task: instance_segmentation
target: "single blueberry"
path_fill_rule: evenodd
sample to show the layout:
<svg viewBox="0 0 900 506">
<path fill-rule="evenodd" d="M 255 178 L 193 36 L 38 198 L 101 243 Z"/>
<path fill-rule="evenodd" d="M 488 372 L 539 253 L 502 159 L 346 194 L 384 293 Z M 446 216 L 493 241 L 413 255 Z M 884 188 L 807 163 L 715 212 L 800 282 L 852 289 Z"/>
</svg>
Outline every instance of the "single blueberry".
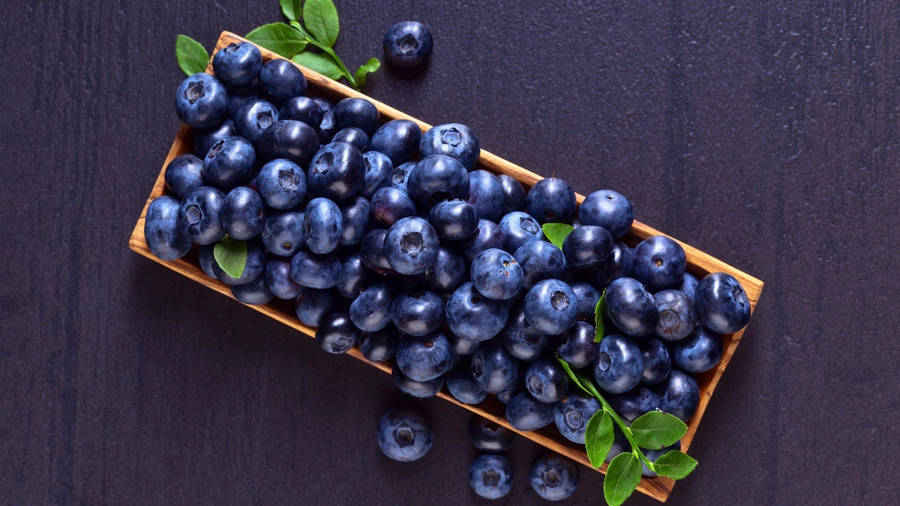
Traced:
<svg viewBox="0 0 900 506">
<path fill-rule="evenodd" d="M 593 192 L 586 197 L 580 206 L 578 214 L 579 222 L 583 225 L 593 225 L 602 227 L 607 230 L 612 237 L 619 238 L 625 235 L 630 230 L 634 217 L 632 206 L 628 199 L 619 193 L 611 190 L 599 190 Z"/>
<path fill-rule="evenodd" d="M 270 160 L 278 158 L 287 158 L 301 167 L 306 167 L 319 148 L 318 135 L 314 129 L 300 121 L 280 119 L 264 132 L 257 145 L 259 157 L 263 160 Z"/>
<path fill-rule="evenodd" d="M 471 282 L 462 285 L 451 294 L 445 309 L 446 321 L 451 331 L 457 336 L 475 341 L 485 341 L 497 335 L 506 325 L 508 317 L 508 304 L 504 301 L 498 301 L 486 298 L 479 293 Z"/>
<path fill-rule="evenodd" d="M 193 136 L 193 153 L 198 157 L 204 157 L 211 147 L 219 141 L 237 135 L 234 123 L 232 119 L 226 119 L 216 127 L 205 130 L 196 131 L 192 132 Z"/>
<path fill-rule="evenodd" d="M 318 103 L 314 99 L 303 96 L 296 96 L 289 99 L 281 108 L 278 113 L 279 118 L 300 121 L 316 129 L 323 121 L 324 112 Z"/>
<path fill-rule="evenodd" d="M 522 431 L 533 431 L 545 427 L 553 422 L 554 415 L 552 404 L 548 404 L 535 400 L 531 395 L 526 392 L 522 392 L 517 394 L 510 399 L 506 406 L 506 417 L 511 426 L 517 430 Z"/>
<path fill-rule="evenodd" d="M 502 216 L 503 200 L 503 192 L 501 184 L 498 178 L 492 173 L 482 170 L 476 170 L 469 173 L 468 184 L 468 195 L 467 199 L 477 210 L 479 217 L 493 221 L 499 220 Z"/>
<path fill-rule="evenodd" d="M 448 390 L 453 397 L 462 403 L 474 405 L 479 404 L 487 397 L 487 392 L 483 391 L 473 378 L 468 367 L 455 370 L 448 374 L 446 380 L 446 385 Z"/>
<path fill-rule="evenodd" d="M 265 131 L 279 120 L 278 110 L 271 103 L 258 99 L 247 101 L 235 114 L 233 118 L 236 132 L 240 136 L 255 144 L 261 139 Z"/>
<path fill-rule="evenodd" d="M 480 147 L 478 139 L 468 126 L 457 123 L 449 123 L 432 127 L 423 135 L 419 145 L 420 156 L 426 157 L 433 154 L 442 154 L 458 159 L 466 169 L 472 170 L 480 154 Z"/>
<path fill-rule="evenodd" d="M 455 363 L 455 356 L 450 342 L 444 334 L 436 333 L 426 336 L 417 337 L 409 336 L 402 337 L 398 343 L 395 355 L 397 366 L 403 374 L 415 381 L 424 382 L 430 381 L 442 376 L 451 370 Z"/>
<path fill-rule="evenodd" d="M 525 383 L 527 391 L 537 400 L 542 402 L 551 403 L 558 401 L 563 398 L 568 390 L 569 383 L 567 375 L 556 361 L 544 358 L 533 362 L 528 368 L 526 374 Z"/>
<path fill-rule="evenodd" d="M 221 215 L 226 195 L 213 187 L 201 186 L 191 191 L 181 203 L 179 210 L 179 220 L 186 225 L 188 234 L 192 242 L 199 245 L 213 244 L 219 241 L 225 234 L 221 219 Z"/>
<path fill-rule="evenodd" d="M 312 327 L 318 327 L 325 316 L 332 313 L 336 306 L 336 299 L 332 290 L 326 289 L 316 289 L 303 286 L 295 301 L 295 313 L 299 321 L 305 325 Z"/>
<path fill-rule="evenodd" d="M 583 225 L 576 228 L 566 236 L 563 245 L 563 251 L 567 260 L 567 264 L 577 268 L 589 268 L 606 267 L 600 264 L 606 261 L 613 248 L 613 240 L 609 233 L 603 228 L 598 226 Z"/>
<path fill-rule="evenodd" d="M 541 223 L 554 222 L 569 222 L 576 212 L 576 201 L 574 192 L 569 184 L 561 179 L 552 177 L 540 180 L 530 189 L 527 195 L 527 212 Z"/>
<path fill-rule="evenodd" d="M 390 184 L 390 180 L 393 172 L 393 165 L 387 155 L 377 151 L 369 151 L 362 154 L 364 165 L 364 183 L 361 194 L 370 200 L 378 189 Z"/>
<path fill-rule="evenodd" d="M 518 380 L 518 361 L 507 353 L 499 342 L 491 341 L 481 344 L 471 358 L 470 369 L 473 377 L 482 389 L 490 393 L 498 393 L 513 387 Z"/>
<path fill-rule="evenodd" d="M 697 318 L 692 301 L 683 291 L 670 289 L 657 292 L 654 296 L 659 318 L 655 331 L 656 335 L 667 341 L 677 341 L 686 337 L 694 330 Z"/>
<path fill-rule="evenodd" d="M 566 262 L 563 252 L 556 246 L 546 241 L 540 240 L 534 240 L 525 243 L 514 251 L 514 257 L 521 266 L 524 274 L 524 286 L 530 288 L 539 281 L 547 279 L 560 279 L 565 272 Z"/>
<path fill-rule="evenodd" d="M 479 496 L 486 499 L 498 499 L 508 495 L 512 487 L 513 472 L 508 458 L 502 455 L 488 454 L 482 454 L 475 459 L 469 469 L 469 484 L 473 491 Z"/>
<path fill-rule="evenodd" d="M 446 240 L 460 240 L 472 236 L 478 224 L 478 216 L 474 206 L 463 200 L 455 199 L 438 203 L 431 208 L 429 215 L 429 221 L 435 229 L 439 237 Z"/>
<path fill-rule="evenodd" d="M 643 363 L 644 367 L 641 380 L 643 384 L 650 385 L 656 385 L 661 383 L 667 379 L 671 370 L 672 365 L 668 348 L 662 340 L 656 338 L 652 338 L 643 342 L 639 345 L 641 349 Z"/>
<path fill-rule="evenodd" d="M 333 110 L 334 117 L 338 128 L 343 129 L 349 127 L 355 127 L 359 128 L 369 135 L 375 132 L 379 125 L 379 116 L 377 108 L 368 100 L 361 98 L 345 98 L 338 102 L 335 106 Z"/>
<path fill-rule="evenodd" d="M 233 296 L 239 301 L 245 304 L 252 305 L 265 305 L 274 297 L 268 288 L 264 278 L 261 276 L 246 284 L 236 285 L 230 287 Z"/>
<path fill-rule="evenodd" d="M 712 330 L 721 334 L 727 334 L 736 332 L 746 326 L 750 318 L 751 310 L 749 300 L 741 284 L 733 276 L 723 273 L 713 273 L 704 277 L 697 286 L 695 294 L 696 309 L 701 322 Z"/>
<path fill-rule="evenodd" d="M 294 282 L 290 276 L 290 261 L 285 259 L 277 258 L 270 258 L 267 262 L 264 275 L 264 279 L 269 292 L 276 297 L 287 300 L 291 300 L 296 298 L 300 294 L 302 287 Z"/>
<path fill-rule="evenodd" d="M 469 432 L 470 440 L 477 449 L 485 451 L 504 451 L 510 448 L 514 441 L 515 434 L 511 431 L 499 425 L 476 414 L 473 414 L 470 420 L 469 427 Z"/>
<path fill-rule="evenodd" d="M 217 78 L 227 85 L 233 87 L 241 87 L 249 85 L 257 76 L 262 68 L 262 56 L 256 46 L 248 42 L 240 42 L 238 43 L 231 43 L 217 52 L 213 58 L 213 69 Z"/>
<path fill-rule="evenodd" d="M 224 120 L 227 113 L 228 101 L 228 94 L 226 89 L 218 79 L 206 73 L 198 73 L 188 77 L 181 82 L 176 93 L 175 105 L 177 115 L 182 122 L 193 128 L 200 129 L 206 129 L 214 127 Z"/>
<path fill-rule="evenodd" d="M 543 354 L 548 345 L 548 336 L 528 326 L 523 312 L 520 308 L 511 318 L 501 334 L 502 343 L 507 352 L 514 357 L 520 360 L 527 361 L 531 361 L 535 360 Z"/>
<path fill-rule="evenodd" d="M 655 392 L 645 387 L 637 387 L 623 394 L 610 396 L 608 400 L 612 405 L 617 413 L 630 424 L 639 417 L 648 412 L 663 408 L 663 400 L 661 396 Z"/>
<path fill-rule="evenodd" d="M 400 331 L 413 336 L 424 336 L 437 330 L 443 322 L 443 303 L 440 297 L 432 292 L 416 290 L 417 291 L 405 291 L 394 298 L 393 304 L 391 308 L 391 318 L 394 324 Z"/>
<path fill-rule="evenodd" d="M 500 181 L 503 197 L 502 214 L 506 215 L 514 211 L 523 211 L 526 206 L 526 193 L 520 182 L 514 178 L 505 174 L 498 175 Z"/>
<path fill-rule="evenodd" d="M 539 331 L 549 334 L 555 335 L 563 333 L 575 323 L 577 314 L 577 301 L 574 293 L 569 285 L 559 279 L 545 279 L 535 284 L 526 294 L 523 305 L 526 319 L 529 325 Z"/>
<path fill-rule="evenodd" d="M 340 208 L 332 201 L 326 198 L 319 197 L 311 200 L 306 207 L 303 225 L 306 239 L 306 244 L 310 251 L 317 254 L 324 254 L 332 252 L 339 244 L 343 228 L 343 221 Z"/>
<path fill-rule="evenodd" d="M 350 305 L 349 315 L 356 327 L 363 331 L 372 332 L 385 328 L 391 321 L 391 306 L 393 302 L 395 292 L 394 287 L 386 283 L 376 283 L 363 290 Z"/>
<path fill-rule="evenodd" d="M 579 480 L 579 471 L 575 464 L 569 460 L 556 456 L 544 456 L 536 460 L 532 465 L 530 473 L 530 482 L 533 490 L 542 498 L 549 501 L 559 501 L 570 497 L 576 491 Z"/>
<path fill-rule="evenodd" d="M 249 241 L 246 243 L 247 251 L 247 255 L 244 268 L 240 277 L 236 278 L 227 273 L 221 269 L 217 262 L 213 264 L 213 270 L 217 279 L 227 285 L 233 286 L 245 284 L 252 282 L 259 278 L 264 274 L 267 258 L 265 251 L 256 241 Z"/>
<path fill-rule="evenodd" d="M 440 155 L 430 155 L 419 161 L 409 174 L 406 183 L 407 191 L 417 206 L 422 209 L 430 209 L 434 204 L 443 200 L 466 197 L 469 175 L 465 167 L 456 159 L 448 156 Z"/>
<path fill-rule="evenodd" d="M 633 276 L 634 253 L 633 249 L 622 243 L 618 242 L 613 245 L 612 251 L 607 259 L 604 272 L 605 276 L 604 284 L 621 277 L 629 277 Z"/>
<path fill-rule="evenodd" d="M 356 196 L 343 206 L 341 210 L 342 218 L 342 231 L 340 241 L 341 246 L 354 246 L 360 243 L 368 232 L 371 219 L 371 206 L 368 200 L 364 197 L 360 196 Z"/>
<path fill-rule="evenodd" d="M 355 299 L 370 283 L 371 272 L 365 266 L 359 253 L 355 253 L 344 257 L 342 261 L 341 274 L 338 282 L 336 288 L 340 295 L 349 299 Z"/>
<path fill-rule="evenodd" d="M 291 264 L 291 276 L 294 281 L 302 286 L 320 289 L 331 288 L 335 286 L 340 278 L 341 268 L 341 262 L 336 256 L 330 255 L 319 255 L 304 251 L 300 251 L 292 257 Z"/>
<path fill-rule="evenodd" d="M 596 336 L 595 327 L 585 322 L 576 322 L 565 335 L 564 339 L 557 349 L 558 356 L 577 369 L 583 368 L 588 366 L 596 359 L 598 346 L 593 342 Z"/>
<path fill-rule="evenodd" d="M 266 220 L 260 236 L 263 243 L 270 253 L 288 258 L 305 247 L 305 232 L 303 226 L 304 214 L 297 212 L 286 212 L 269 216 Z"/>
<path fill-rule="evenodd" d="M 539 223 L 532 217 L 526 213 L 519 211 L 513 211 L 503 216 L 499 224 L 503 237 L 504 249 L 510 253 L 514 253 L 523 245 L 531 241 L 540 240 L 543 238 L 543 232 Z"/>
<path fill-rule="evenodd" d="M 722 357 L 723 347 L 721 336 L 703 327 L 697 327 L 690 336 L 685 339 L 673 344 L 671 352 L 672 360 L 677 367 L 689 373 L 702 373 L 712 369 L 719 363 Z"/>
<path fill-rule="evenodd" d="M 378 445 L 384 455 L 393 460 L 404 462 L 411 462 L 422 458 L 431 448 L 433 441 L 433 433 L 431 427 L 420 414 L 409 411 L 400 411 L 390 410 L 383 415 L 379 422 L 378 431 Z"/>
<path fill-rule="evenodd" d="M 373 219 L 380 224 L 388 227 L 392 225 L 400 219 L 416 215 L 416 208 L 413 202 L 405 191 L 394 187 L 389 186 L 378 189 L 374 194 L 371 201 L 371 210 Z"/>
<path fill-rule="evenodd" d="M 413 169 L 417 166 L 417 162 L 411 161 L 393 167 L 389 183 L 392 186 L 407 192 L 407 184 L 408 178 Z"/>
<path fill-rule="evenodd" d="M 365 150 L 369 145 L 369 136 L 362 130 L 355 127 L 347 127 L 335 133 L 331 140 L 332 143 L 338 142 L 342 142 L 350 144 L 356 147 L 361 152 Z"/>
<path fill-rule="evenodd" d="M 695 300 L 696 289 L 699 283 L 698 279 L 693 275 L 687 272 L 684 275 L 681 285 L 679 289 L 687 295 L 691 300 L 693 304 Z"/>
<path fill-rule="evenodd" d="M 674 415 L 686 422 L 688 422 L 696 410 L 699 399 L 699 390 L 696 381 L 689 375 L 677 369 L 673 369 L 665 385 L 663 397 L 663 411 Z"/>
<path fill-rule="evenodd" d="M 406 275 L 420 274 L 433 264 L 436 258 L 439 245 L 439 239 L 434 229 L 426 220 L 416 217 L 408 217 L 395 222 L 389 229 L 384 242 L 384 254 L 392 269 L 401 274 Z"/>
<path fill-rule="evenodd" d="M 301 71 L 288 60 L 277 58 L 265 63 L 259 73 L 259 85 L 262 90 L 277 103 L 282 103 L 293 97 L 305 95 L 307 87 L 307 82 Z"/>
<path fill-rule="evenodd" d="M 463 254 L 470 263 L 477 254 L 484 250 L 492 248 L 503 249 L 503 237 L 502 232 L 498 224 L 492 221 L 484 219 L 479 219 L 477 228 L 473 234 L 468 239 L 464 240 L 461 246 Z"/>
<path fill-rule="evenodd" d="M 309 188 L 313 195 L 326 197 L 341 201 L 346 200 L 360 192 L 364 183 L 364 164 L 362 155 L 356 147 L 348 143 L 336 142 L 322 147 L 315 156 L 309 166 L 307 179 Z"/>
<path fill-rule="evenodd" d="M 392 272 L 392 268 L 384 255 L 384 240 L 388 230 L 378 228 L 367 233 L 360 246 L 360 253 L 363 264 L 369 269 L 377 273 L 384 274 Z"/>
<path fill-rule="evenodd" d="M 624 393 L 634 387 L 640 382 L 644 367 L 640 348 L 628 338 L 613 334 L 604 337 L 600 344 L 594 368 L 594 378 L 598 386 L 604 391 L 614 394 Z"/>
<path fill-rule="evenodd" d="M 418 154 L 418 148 L 422 133 L 420 127 L 412 121 L 403 119 L 397 119 L 385 123 L 379 127 L 372 136 L 370 144 L 371 149 L 383 153 L 389 157 L 393 165 L 399 165 L 409 161 Z"/>
<path fill-rule="evenodd" d="M 432 290 L 442 293 L 448 293 L 454 291 L 466 281 L 466 263 L 463 257 L 451 250 L 441 246 L 438 250 L 436 258 L 433 264 L 427 268 L 424 274 L 428 287 Z"/>
<path fill-rule="evenodd" d="M 191 248 L 191 241 L 186 222 L 180 218 L 180 205 L 177 200 L 169 196 L 162 196 L 153 200 L 148 207 L 145 219 L 144 236 L 150 250 L 154 255 L 163 260 L 171 261 L 183 257 Z"/>
<path fill-rule="evenodd" d="M 638 280 L 630 278 L 618 278 L 609 284 L 606 290 L 606 314 L 616 327 L 627 335 L 634 337 L 645 337 L 654 333 L 659 319 L 658 311 L 653 297 Z"/>
<path fill-rule="evenodd" d="M 306 176 L 303 170 L 292 161 L 284 159 L 275 159 L 263 165 L 256 177 L 256 186 L 265 204 L 273 209 L 284 210 L 293 208 L 302 203 L 306 196 L 307 191 Z"/>
<path fill-rule="evenodd" d="M 325 144 L 329 142 L 334 134 L 337 130 L 337 127 L 333 113 L 334 106 L 331 102 L 319 97 L 312 98 L 319 106 L 322 112 L 322 118 L 316 129 L 318 133 L 321 143 Z"/>
<path fill-rule="evenodd" d="M 481 252 L 472 260 L 470 276 L 473 284 L 478 291 L 487 298 L 498 300 L 510 300 L 518 294 L 523 284 L 524 276 L 522 268 L 511 254 L 499 249 L 491 248 Z"/>
<path fill-rule="evenodd" d="M 265 207 L 262 199 L 256 191 L 246 186 L 240 186 L 231 190 L 225 197 L 221 213 L 221 219 L 224 230 L 232 239 L 247 240 L 256 236 L 263 230 L 266 218 Z"/>
<path fill-rule="evenodd" d="M 365 332 L 360 336 L 359 346 L 361 353 L 369 360 L 375 362 L 385 362 L 393 358 L 396 349 L 398 336 L 396 330 L 390 327 L 374 332 Z"/>
<path fill-rule="evenodd" d="M 202 174 L 203 168 L 203 163 L 201 159 L 191 154 L 183 154 L 173 159 L 166 168 L 164 177 L 167 188 L 178 198 L 183 198 L 192 190 L 204 185 Z"/>
<path fill-rule="evenodd" d="M 673 240 L 664 236 L 652 236 L 639 243 L 634 249 L 634 278 L 641 282 L 653 293 L 664 289 L 677 287 L 682 282 L 686 264 L 686 257 L 683 248 Z"/>
<path fill-rule="evenodd" d="M 245 183 L 252 177 L 256 159 L 256 155 L 252 145 L 247 140 L 240 137 L 230 137 L 230 138 L 219 141 L 211 147 L 204 158 L 203 176 L 205 181 L 219 189 L 226 190 Z"/>
<path fill-rule="evenodd" d="M 332 354 L 340 354 L 345 353 L 351 349 L 357 342 L 359 335 L 359 331 L 353 325 L 349 317 L 346 313 L 332 313 L 322 318 L 317 329 L 315 338 L 320 347 L 325 351 Z"/>
<path fill-rule="evenodd" d="M 570 285 L 576 297 L 577 315 L 577 319 L 591 322 L 595 322 L 595 310 L 601 296 L 601 292 L 588 282 L 575 282 Z"/>
<path fill-rule="evenodd" d="M 422 23 L 415 21 L 402 21 L 394 24 L 384 33 L 382 44 L 386 62 L 393 67 L 404 69 L 419 67 L 426 63 L 431 53 L 433 46 L 433 41 L 429 30 Z"/>
<path fill-rule="evenodd" d="M 442 376 L 427 382 L 418 382 L 409 378 L 402 373 L 399 368 L 394 367 L 392 373 L 392 377 L 396 386 L 403 392 L 414 397 L 421 398 L 435 397 L 444 385 L 444 377 Z"/>
<path fill-rule="evenodd" d="M 554 421 L 561 435 L 570 441 L 579 444 L 584 444 L 587 424 L 590 419 L 601 407 L 600 403 L 595 399 L 574 391 L 571 391 L 554 405 Z"/>
<path fill-rule="evenodd" d="M 479 342 L 472 340 L 458 337 L 451 333 L 448 337 L 449 337 L 454 350 L 457 356 L 470 356 L 477 350 Z"/>
</svg>

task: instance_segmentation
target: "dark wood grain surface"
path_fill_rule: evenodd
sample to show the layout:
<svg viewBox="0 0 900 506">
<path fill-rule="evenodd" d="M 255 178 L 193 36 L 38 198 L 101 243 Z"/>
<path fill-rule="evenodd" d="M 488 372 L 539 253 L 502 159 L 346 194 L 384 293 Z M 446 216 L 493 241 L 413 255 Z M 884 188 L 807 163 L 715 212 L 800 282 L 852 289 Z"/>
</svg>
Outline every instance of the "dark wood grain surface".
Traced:
<svg viewBox="0 0 900 506">
<path fill-rule="evenodd" d="M 343 26 L 337 49 L 355 66 L 380 52 L 380 35 L 396 19 L 418 19 L 432 27 L 436 50 L 427 74 L 411 80 L 379 71 L 365 91 L 428 122 L 463 121 L 475 127 L 485 148 L 538 172 L 566 177 L 581 192 L 609 186 L 630 196 L 640 219 L 763 279 L 768 284 L 754 319 L 704 418 L 690 452 L 701 462 L 697 473 L 675 486 L 671 504 L 892 504 L 899 494 L 893 462 L 900 448 L 897 339 L 900 166 L 900 9 L 895 2 L 533 2 L 337 1 Z M 466 504 L 480 502 L 466 484 L 466 470 L 475 453 L 468 444 L 465 412 L 437 400 L 421 402 L 437 429 L 434 450 L 416 465 L 402 465 L 381 457 L 373 434 L 384 409 L 403 400 L 384 375 L 353 360 L 325 355 L 304 337 L 128 251 L 126 240 L 177 128 L 172 96 L 181 77 L 172 52 L 176 33 L 189 33 L 209 47 L 223 28 L 240 33 L 280 17 L 276 1 L 53 1 L 5 2 L 0 19 L 3 44 L 0 215 L 0 502 L 7 504 Z M 537 503 L 526 476 L 540 448 L 521 439 L 513 447 L 515 483 L 507 504 Z M 602 477 L 583 471 L 574 502 L 600 504 Z M 654 504 L 636 495 L 631 504 Z"/>
</svg>

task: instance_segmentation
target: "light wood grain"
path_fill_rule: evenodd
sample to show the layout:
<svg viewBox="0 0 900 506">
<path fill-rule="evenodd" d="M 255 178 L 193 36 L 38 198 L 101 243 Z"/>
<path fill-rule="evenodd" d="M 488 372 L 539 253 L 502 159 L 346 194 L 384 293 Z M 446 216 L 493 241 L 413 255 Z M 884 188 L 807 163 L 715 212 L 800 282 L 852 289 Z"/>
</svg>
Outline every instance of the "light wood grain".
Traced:
<svg viewBox="0 0 900 506">
<path fill-rule="evenodd" d="M 166 159 L 130 237 L 129 246 L 132 250 L 216 291 L 233 298 L 229 287 L 206 276 L 198 265 L 183 258 L 172 262 L 160 260 L 149 251 L 143 234 L 145 215 L 150 202 L 165 193 L 164 172 L 170 161 L 180 154 L 190 152 L 190 130 L 182 125 L 171 146 Z M 523 432 L 512 428 L 505 419 L 503 405 L 495 400 L 476 406 L 461 403 L 442 390 L 439 397 L 501 425 L 549 449 L 592 469 L 583 448 L 574 445 L 563 438 L 551 427 L 539 431 Z M 736 333 L 724 336 L 722 360 L 716 368 L 696 377 L 701 394 L 697 410 L 688 424 L 688 430 L 682 441 L 682 449 L 687 452 L 715 388 L 739 345 L 744 329 Z M 754 311 L 765 284 L 758 279 L 673 237 L 685 249 L 689 271 L 700 276 L 713 272 L 725 272 L 735 277 L 743 285 Z M 404 119 L 414 121 L 424 132 L 430 125 L 313 71 L 295 64 L 302 71 L 308 82 L 310 91 L 338 98 L 345 97 L 365 98 L 375 105 L 383 120 Z M 526 186 L 530 186 L 543 177 L 482 149 L 478 164 L 484 169 L 513 176 Z M 293 314 L 270 305 L 249 307 L 314 338 L 315 330 L 300 323 Z M 666 501 L 674 485 L 674 481 L 667 478 L 642 478 L 638 487 L 639 491 L 660 501 Z M 636 220 L 625 242 L 633 244 L 649 236 L 665 234 Z M 390 365 L 368 361 L 355 347 L 346 354 L 388 373 L 392 372 Z M 231 43 L 246 40 L 230 32 L 222 32 L 216 44 L 215 52 Z M 264 60 L 281 57 L 260 47 Z M 577 199 L 580 204 L 584 197 L 577 193 Z M 605 473 L 605 464 L 599 471 Z"/>
</svg>

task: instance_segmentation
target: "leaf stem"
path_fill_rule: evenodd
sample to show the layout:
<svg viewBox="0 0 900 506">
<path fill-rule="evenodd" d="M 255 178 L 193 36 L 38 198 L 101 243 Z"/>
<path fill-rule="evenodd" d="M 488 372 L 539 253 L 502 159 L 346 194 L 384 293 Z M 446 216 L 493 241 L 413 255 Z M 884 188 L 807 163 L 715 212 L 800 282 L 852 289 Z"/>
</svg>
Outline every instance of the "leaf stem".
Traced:
<svg viewBox="0 0 900 506">
<path fill-rule="evenodd" d="M 350 83 L 353 87 L 358 89 L 358 86 L 353 75 L 334 51 L 333 49 L 325 44 L 318 41 L 308 32 L 303 27 L 299 22 L 291 21 L 290 25 L 294 28 L 306 39 L 307 43 L 317 47 L 330 57 L 339 68 L 344 76 Z"/>
</svg>

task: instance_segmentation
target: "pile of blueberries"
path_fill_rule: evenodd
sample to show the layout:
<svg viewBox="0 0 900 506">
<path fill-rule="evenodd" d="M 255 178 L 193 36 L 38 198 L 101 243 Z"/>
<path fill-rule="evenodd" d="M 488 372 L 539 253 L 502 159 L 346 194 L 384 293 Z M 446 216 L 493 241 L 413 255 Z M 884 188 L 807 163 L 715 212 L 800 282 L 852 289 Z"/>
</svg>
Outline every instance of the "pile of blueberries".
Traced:
<svg viewBox="0 0 900 506">
<path fill-rule="evenodd" d="M 634 217 L 630 201 L 612 190 L 594 191 L 578 206 L 571 185 L 555 177 L 541 180 L 527 191 L 514 178 L 474 169 L 480 153 L 479 142 L 469 127 L 456 123 L 438 125 L 423 134 L 417 124 L 406 120 L 380 121 L 377 107 L 363 98 L 346 98 L 334 104 L 323 98 L 305 96 L 307 82 L 297 68 L 282 58 L 264 63 L 255 46 L 244 42 L 225 47 L 212 59 L 215 76 L 196 73 L 179 85 L 175 103 L 179 118 L 192 129 L 193 153 L 176 157 L 165 170 L 167 194 L 149 204 L 144 231 L 150 250 L 161 259 L 174 261 L 198 245 L 198 260 L 206 274 L 230 286 L 235 297 L 246 304 L 265 304 L 275 298 L 295 301 L 297 319 L 316 330 L 317 343 L 328 353 L 344 353 L 356 345 L 370 361 L 392 361 L 394 383 L 404 392 L 417 397 L 434 397 L 443 387 L 460 402 L 478 405 L 491 394 L 506 405 L 506 419 L 518 430 L 531 431 L 555 424 L 563 438 L 583 445 L 586 424 L 600 403 L 573 388 L 555 356 L 593 377 L 621 416 L 629 421 L 655 408 L 689 420 L 700 397 L 694 375 L 714 368 L 722 357 L 722 334 L 738 331 L 750 318 L 749 302 L 740 284 L 728 274 L 714 273 L 699 280 L 686 271 L 685 251 L 664 235 L 647 238 L 632 248 L 617 240 L 628 234 Z M 229 241 L 245 241 L 247 254 L 243 273 L 232 277 L 214 259 L 214 245 L 227 236 Z M 541 226 L 552 221 L 575 224 L 561 249 L 545 239 Z M 605 339 L 595 344 L 594 311 L 605 288 Z M 629 449 L 620 436 L 609 457 Z"/>
</svg>

